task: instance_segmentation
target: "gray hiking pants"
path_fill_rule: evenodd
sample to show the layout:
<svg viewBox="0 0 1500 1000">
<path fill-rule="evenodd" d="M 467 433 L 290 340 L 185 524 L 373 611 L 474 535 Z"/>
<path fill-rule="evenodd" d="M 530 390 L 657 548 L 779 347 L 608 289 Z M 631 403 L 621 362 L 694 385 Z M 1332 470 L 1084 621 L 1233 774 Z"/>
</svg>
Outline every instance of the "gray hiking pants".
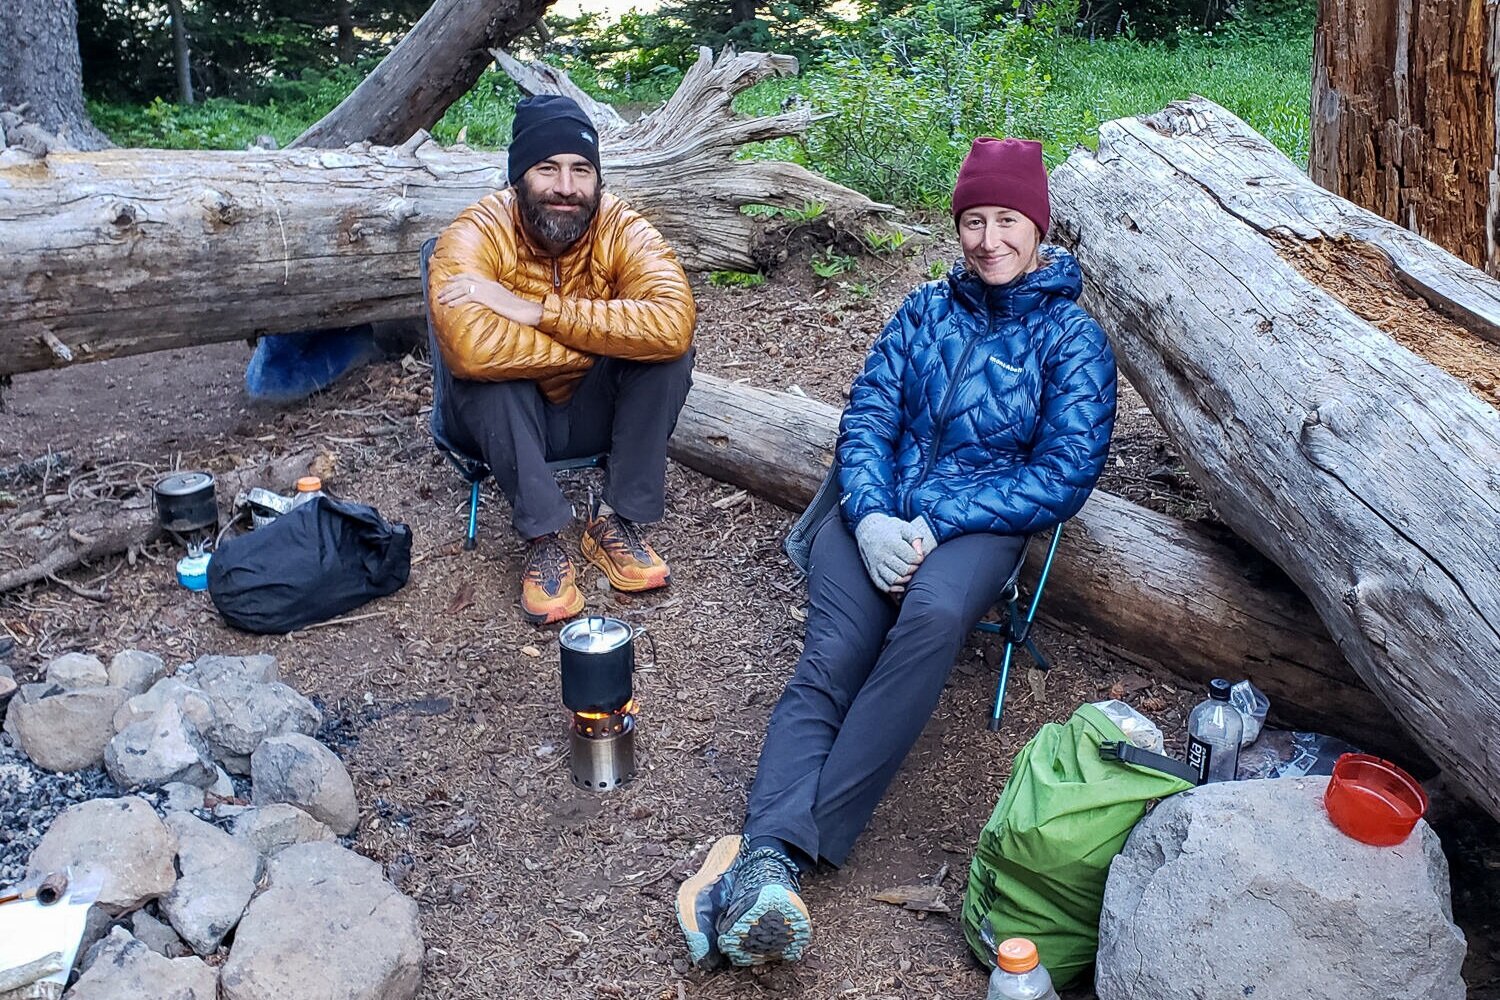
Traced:
<svg viewBox="0 0 1500 1000">
<path fill-rule="evenodd" d="M 900 604 L 876 588 L 867 575 L 854 538 L 836 507 L 814 534 L 809 571 L 809 601 L 804 648 L 793 675 L 772 714 L 748 803 L 745 836 L 780 838 L 807 857 L 841 865 L 936 706 L 947 677 L 966 638 L 986 611 L 1002 597 L 1005 585 L 1024 547 L 1024 536 L 967 533 L 942 543 L 922 562 Z"/>
</svg>

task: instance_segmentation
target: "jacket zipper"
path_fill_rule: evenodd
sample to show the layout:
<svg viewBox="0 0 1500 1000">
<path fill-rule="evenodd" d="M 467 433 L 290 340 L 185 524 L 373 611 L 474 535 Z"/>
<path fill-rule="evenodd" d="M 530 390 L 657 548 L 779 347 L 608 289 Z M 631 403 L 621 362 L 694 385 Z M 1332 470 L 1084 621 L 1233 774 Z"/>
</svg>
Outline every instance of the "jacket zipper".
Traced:
<svg viewBox="0 0 1500 1000">
<path fill-rule="evenodd" d="M 911 510 L 912 496 L 930 474 L 935 464 L 938 448 L 947 419 L 952 397 L 962 376 L 974 349 L 981 340 L 988 340 L 994 333 L 994 312 L 990 311 L 987 321 L 985 336 L 971 339 L 965 346 L 955 370 L 955 376 L 947 387 L 940 403 L 938 419 L 935 421 L 933 442 L 919 478 L 908 493 L 905 505 L 906 518 L 910 521 L 914 516 Z"/>
<path fill-rule="evenodd" d="M 555 293 L 560 295 L 561 281 L 558 260 L 555 256 L 552 260 L 553 288 Z"/>
</svg>

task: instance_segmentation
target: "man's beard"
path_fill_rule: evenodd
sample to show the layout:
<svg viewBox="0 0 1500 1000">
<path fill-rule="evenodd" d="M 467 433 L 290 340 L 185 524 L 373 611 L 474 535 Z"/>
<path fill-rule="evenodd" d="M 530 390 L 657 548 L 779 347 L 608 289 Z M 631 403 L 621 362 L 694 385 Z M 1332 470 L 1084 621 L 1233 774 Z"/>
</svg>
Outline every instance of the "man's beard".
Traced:
<svg viewBox="0 0 1500 1000">
<path fill-rule="evenodd" d="M 572 245 L 586 232 L 599 206 L 602 190 L 602 183 L 590 197 L 582 194 L 567 196 L 553 194 L 542 196 L 535 195 L 524 180 L 517 186 L 517 196 L 523 223 L 530 234 L 550 249 L 563 249 Z M 582 211 L 568 212 L 549 207 L 562 204 L 579 206 Z"/>
</svg>

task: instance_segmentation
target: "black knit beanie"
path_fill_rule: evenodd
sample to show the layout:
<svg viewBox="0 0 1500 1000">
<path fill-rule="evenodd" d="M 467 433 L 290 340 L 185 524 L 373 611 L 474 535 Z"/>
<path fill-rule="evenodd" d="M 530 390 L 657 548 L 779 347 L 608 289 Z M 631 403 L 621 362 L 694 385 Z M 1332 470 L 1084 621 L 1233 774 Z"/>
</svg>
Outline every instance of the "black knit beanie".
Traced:
<svg viewBox="0 0 1500 1000">
<path fill-rule="evenodd" d="M 516 107 L 512 127 L 512 140 L 507 152 L 509 181 L 513 186 L 533 165 L 561 153 L 573 153 L 585 158 L 600 170 L 597 130 L 577 103 L 569 97 L 557 95 L 538 95 L 521 100 Z"/>
</svg>

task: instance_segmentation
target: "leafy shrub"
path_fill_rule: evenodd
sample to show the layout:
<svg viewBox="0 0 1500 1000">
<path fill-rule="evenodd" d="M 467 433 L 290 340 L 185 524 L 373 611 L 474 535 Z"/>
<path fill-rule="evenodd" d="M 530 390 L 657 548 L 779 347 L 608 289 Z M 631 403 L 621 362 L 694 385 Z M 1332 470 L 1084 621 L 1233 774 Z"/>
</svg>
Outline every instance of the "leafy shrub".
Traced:
<svg viewBox="0 0 1500 1000">
<path fill-rule="evenodd" d="M 1047 138 L 1067 130 L 1044 100 L 1050 84 L 1049 67 L 1059 44 L 1058 24 L 1067 22 L 1075 3 L 1038 4 L 1031 19 L 1012 17 L 988 27 L 977 24 L 969 6 L 954 0 L 930 0 L 924 6 L 882 28 L 879 44 L 872 48 L 849 46 L 806 80 L 807 95 L 818 109 L 836 112 L 838 117 L 816 124 L 805 140 L 805 161 L 837 181 L 897 203 L 935 207 L 946 204 L 957 169 L 975 136 L 984 135 Z M 1063 151 L 1052 143 L 1054 160 Z"/>
</svg>

